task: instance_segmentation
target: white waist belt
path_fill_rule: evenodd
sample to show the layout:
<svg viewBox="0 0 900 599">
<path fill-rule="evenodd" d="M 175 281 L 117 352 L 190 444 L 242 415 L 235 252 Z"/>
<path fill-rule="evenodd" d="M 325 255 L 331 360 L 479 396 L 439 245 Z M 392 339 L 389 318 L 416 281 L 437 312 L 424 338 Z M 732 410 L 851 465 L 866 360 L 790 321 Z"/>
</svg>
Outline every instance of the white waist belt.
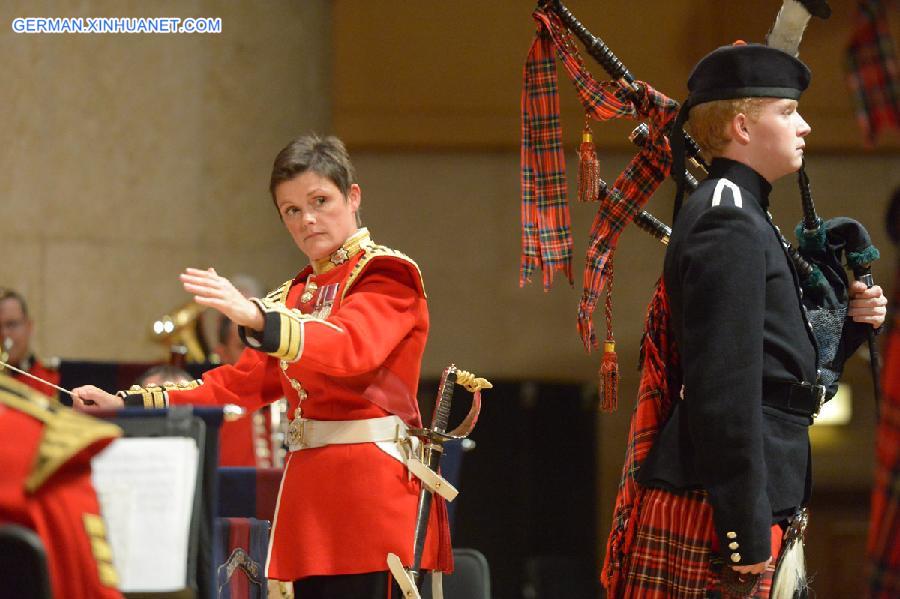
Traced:
<svg viewBox="0 0 900 599">
<path fill-rule="evenodd" d="M 288 444 L 290 452 L 323 447 L 330 445 L 368 443 L 373 443 L 386 453 L 403 464 L 432 491 L 451 501 L 455 498 L 458 492 L 453 486 L 421 461 L 416 454 L 420 439 L 409 436 L 408 427 L 399 417 L 393 415 L 379 418 L 343 421 L 326 421 L 297 418 L 291 421 L 288 430 Z"/>
<path fill-rule="evenodd" d="M 338 444 L 345 444 L 389 442 L 395 443 L 409 438 L 407 425 L 398 417 L 393 415 L 388 417 L 360 420 L 338 421 L 326 421 L 297 418 L 291 421 L 288 431 L 289 451 L 296 451 Z"/>
</svg>

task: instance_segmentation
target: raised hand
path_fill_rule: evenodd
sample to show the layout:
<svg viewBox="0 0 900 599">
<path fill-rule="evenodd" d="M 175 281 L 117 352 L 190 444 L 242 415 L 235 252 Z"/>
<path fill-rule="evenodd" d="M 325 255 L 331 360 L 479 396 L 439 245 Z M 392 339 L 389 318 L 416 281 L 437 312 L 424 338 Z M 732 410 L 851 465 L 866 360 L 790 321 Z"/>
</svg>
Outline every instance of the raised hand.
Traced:
<svg viewBox="0 0 900 599">
<path fill-rule="evenodd" d="M 237 324 L 256 330 L 262 330 L 264 323 L 262 314 L 255 304 L 245 297 L 228 279 L 217 274 L 213 267 L 206 270 L 188 268 L 180 276 L 184 289 L 189 293 L 193 294 L 197 303 L 217 310 Z"/>
</svg>

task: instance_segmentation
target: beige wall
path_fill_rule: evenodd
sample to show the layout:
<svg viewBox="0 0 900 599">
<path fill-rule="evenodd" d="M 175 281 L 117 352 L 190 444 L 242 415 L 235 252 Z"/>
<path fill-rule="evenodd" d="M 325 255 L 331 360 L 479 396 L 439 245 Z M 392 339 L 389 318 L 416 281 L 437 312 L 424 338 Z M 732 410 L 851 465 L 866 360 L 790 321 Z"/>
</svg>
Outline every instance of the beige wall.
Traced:
<svg viewBox="0 0 900 599">
<path fill-rule="evenodd" d="M 248 3 L 196 2 L 6 2 L 0 10 L 0 47 L 6 80 L 0 92 L 4 115 L 0 122 L 0 193 L 3 209 L 0 221 L 0 284 L 18 288 L 29 298 L 37 324 L 35 344 L 42 353 L 74 358 L 149 360 L 161 355 L 145 338 L 152 320 L 187 299 L 176 278 L 185 265 L 216 266 L 221 273 L 254 272 L 268 287 L 281 282 L 302 264 L 301 257 L 281 230 L 267 194 L 268 175 L 275 153 L 295 134 L 312 129 L 326 130 L 329 122 L 329 5 L 325 1 Z M 11 33 L 9 24 L 14 17 L 39 16 L 147 16 L 222 17 L 223 33 L 215 35 L 28 35 Z"/>
<path fill-rule="evenodd" d="M 336 0 L 334 4 L 335 44 L 334 125 L 352 146 L 376 148 L 514 148 L 519 142 L 519 116 L 523 63 L 536 28 L 531 16 L 535 1 L 459 0 L 455 2 L 413 2 L 391 5 L 363 0 Z M 762 43 L 783 0 L 658 0 L 624 1 L 568 0 L 564 3 L 595 34 L 603 39 L 635 76 L 681 102 L 686 95 L 686 81 L 693 64 L 713 48 L 741 39 Z M 861 138 L 844 81 L 844 46 L 852 30 L 854 1 L 830 2 L 834 13 L 828 21 L 813 20 L 804 35 L 800 56 L 814 72 L 812 83 L 801 104 L 802 112 L 821 128 L 817 133 L 818 148 L 860 150 Z M 559 67 L 563 122 L 570 143 L 577 143 L 583 115 L 564 70 Z M 595 131 L 600 145 L 621 150 L 627 148 L 627 126 L 617 124 Z M 592 73 L 599 79 L 607 78 L 603 70 L 579 47 Z M 885 136 L 882 147 L 900 148 L 900 133 Z M 895 34 L 900 31 L 900 11 L 890 11 Z"/>
</svg>

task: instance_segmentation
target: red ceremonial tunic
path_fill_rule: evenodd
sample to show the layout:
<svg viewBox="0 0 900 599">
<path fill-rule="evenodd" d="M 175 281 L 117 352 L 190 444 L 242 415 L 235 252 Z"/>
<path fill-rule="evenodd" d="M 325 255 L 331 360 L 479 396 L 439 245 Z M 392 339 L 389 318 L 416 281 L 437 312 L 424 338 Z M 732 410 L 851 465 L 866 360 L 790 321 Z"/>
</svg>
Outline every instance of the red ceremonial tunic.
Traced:
<svg viewBox="0 0 900 599">
<path fill-rule="evenodd" d="M 117 427 L 74 412 L 44 398 L 36 398 L 32 391 L 0 374 L 0 438 L 7 440 L 0 445 L 0 461 L 3 471 L 0 481 L 0 523 L 14 523 L 35 531 L 43 543 L 47 556 L 53 596 L 71 599 L 121 599 L 115 572 L 96 495 L 91 483 L 91 459 L 121 433 Z M 0 592 L 9 591 L 0 580 Z"/>
<path fill-rule="evenodd" d="M 398 252 L 373 244 L 363 228 L 332 255 L 330 263 L 305 268 L 297 277 L 258 302 L 265 315 L 265 330 L 255 339 L 240 331 L 245 341 L 260 348 L 245 350 L 237 364 L 219 367 L 204 374 L 202 385 L 193 389 L 167 392 L 171 404 L 240 404 L 250 412 L 283 396 L 289 401 L 289 416 L 318 420 L 357 420 L 396 415 L 412 428 L 422 426 L 416 395 L 429 321 L 421 276 L 414 262 Z M 267 576 L 281 581 L 313 576 L 387 571 L 386 554 L 395 552 L 408 567 L 412 563 L 414 532 L 420 481 L 410 476 L 406 467 L 372 443 L 331 445 L 289 453 L 273 522 Z M 453 568 L 444 504 L 436 499 L 429 526 L 422 568 L 449 571 Z"/>
<path fill-rule="evenodd" d="M 269 468 L 274 466 L 273 462 L 271 436 L 271 426 L 269 420 L 269 410 L 265 408 L 263 410 L 246 415 L 236 420 L 223 422 L 220 429 L 219 446 L 219 465 L 225 467 L 250 467 Z M 258 418 L 262 419 L 261 423 L 256 422 Z M 260 443 L 265 444 L 261 449 Z"/>
<path fill-rule="evenodd" d="M 44 364 L 33 355 L 23 360 L 22 364 L 15 365 L 33 375 L 58 386 L 60 381 L 60 375 L 57 369 L 49 367 Z M 55 388 L 14 371 L 9 373 L 14 379 L 49 397 L 57 397 L 57 391 Z"/>
</svg>

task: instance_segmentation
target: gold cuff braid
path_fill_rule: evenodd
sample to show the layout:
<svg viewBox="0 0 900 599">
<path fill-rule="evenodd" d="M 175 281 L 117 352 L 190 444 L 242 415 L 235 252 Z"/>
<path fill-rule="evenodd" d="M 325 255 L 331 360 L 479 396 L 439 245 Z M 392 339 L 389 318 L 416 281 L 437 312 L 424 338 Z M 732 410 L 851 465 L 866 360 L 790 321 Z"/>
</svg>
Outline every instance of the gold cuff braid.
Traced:
<svg viewBox="0 0 900 599">
<path fill-rule="evenodd" d="M 121 391 L 116 394 L 123 398 L 128 395 L 141 395 L 144 408 L 164 408 L 168 407 L 168 391 L 183 391 L 190 390 L 202 385 L 202 380 L 195 380 L 186 383 L 172 384 L 166 384 L 162 386 L 158 386 L 154 385 L 146 387 L 141 387 L 135 384 L 126 391 Z"/>
</svg>

